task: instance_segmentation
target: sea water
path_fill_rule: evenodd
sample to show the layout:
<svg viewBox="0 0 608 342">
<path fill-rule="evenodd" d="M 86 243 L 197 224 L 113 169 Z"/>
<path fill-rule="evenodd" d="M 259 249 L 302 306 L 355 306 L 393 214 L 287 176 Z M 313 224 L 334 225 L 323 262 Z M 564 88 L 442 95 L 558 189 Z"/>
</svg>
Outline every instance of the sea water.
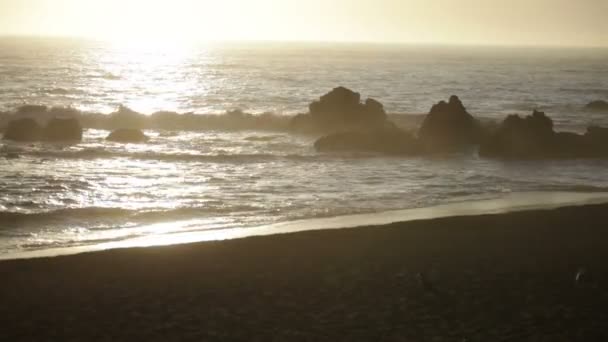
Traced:
<svg viewBox="0 0 608 342">
<path fill-rule="evenodd" d="M 195 44 L 188 46 L 119 45 L 95 41 L 31 38 L 0 38 L 0 112 L 9 113 L 26 104 L 69 107 L 85 115 L 109 114 L 123 107 L 146 115 L 161 111 L 171 114 L 213 115 L 230 122 L 230 110 L 273 118 L 248 126 L 201 125 L 184 130 L 149 130 L 150 141 L 144 144 L 119 144 L 105 141 L 108 131 L 88 128 L 81 143 L 74 145 L 29 144 L 0 141 L 0 254 L 112 243 L 161 235 L 242 229 L 313 219 L 382 212 L 499 198 L 520 192 L 605 192 L 608 188 L 608 160 L 502 161 L 479 158 L 475 151 L 428 157 L 401 157 L 359 153 L 317 154 L 312 145 L 317 136 L 294 134 L 277 124 L 308 110 L 308 104 L 336 86 L 345 86 L 382 102 L 392 118 L 407 121 L 427 112 L 434 103 L 457 94 L 472 115 L 487 120 L 499 120 L 510 114 L 529 114 L 534 109 L 545 110 L 558 128 L 581 132 L 590 124 L 608 125 L 608 113 L 586 111 L 583 106 L 593 100 L 608 100 L 608 50 L 595 49 L 421 46 L 360 44 L 266 43 Z"/>
</svg>

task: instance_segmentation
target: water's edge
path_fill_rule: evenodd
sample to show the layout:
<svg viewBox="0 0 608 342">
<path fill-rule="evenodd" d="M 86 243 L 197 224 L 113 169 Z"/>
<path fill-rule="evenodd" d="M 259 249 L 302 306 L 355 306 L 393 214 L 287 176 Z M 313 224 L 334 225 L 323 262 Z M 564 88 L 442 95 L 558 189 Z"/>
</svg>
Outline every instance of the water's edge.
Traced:
<svg viewBox="0 0 608 342">
<path fill-rule="evenodd" d="M 153 235 L 120 241 L 94 245 L 18 252 L 0 255 L 0 260 L 23 259 L 61 256 L 123 248 L 135 248 L 172 245 L 211 241 L 229 240 L 249 237 L 291 233 L 313 230 L 338 229 L 351 228 L 366 226 L 377 226 L 400 222 L 435 219 L 456 216 L 471 216 L 487 214 L 498 214 L 512 212 L 532 210 L 551 209 L 576 205 L 583 205 L 608 203 L 608 192 L 587 193 L 581 192 L 526 192 L 524 193 L 512 193 L 496 199 L 459 202 L 421 208 L 388 211 L 370 214 L 359 214 L 343 216 L 292 221 L 249 228 L 240 228 Z M 174 222 L 166 225 L 180 224 Z"/>
</svg>

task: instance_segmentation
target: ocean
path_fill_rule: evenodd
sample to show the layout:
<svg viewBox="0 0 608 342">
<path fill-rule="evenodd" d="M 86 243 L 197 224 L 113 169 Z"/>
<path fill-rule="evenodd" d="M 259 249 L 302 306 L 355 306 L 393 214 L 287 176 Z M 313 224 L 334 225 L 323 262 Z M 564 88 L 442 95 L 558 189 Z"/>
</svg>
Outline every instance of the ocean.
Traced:
<svg viewBox="0 0 608 342">
<path fill-rule="evenodd" d="M 142 114 L 156 113 L 206 115 L 226 124 L 145 131 L 152 138 L 145 144 L 119 144 L 105 141 L 107 130 L 88 128 L 81 143 L 74 145 L 28 144 L 0 141 L 0 256 L 26 251 L 88 246 L 147 237 L 238 228 L 247 229 L 286 222 L 382 212 L 498 198 L 510 194 L 533 192 L 608 192 L 608 160 L 502 161 L 479 158 L 475 151 L 424 157 L 403 157 L 356 153 L 317 153 L 312 146 L 317 136 L 294 134 L 277 124 L 308 110 L 308 104 L 335 87 L 344 86 L 380 101 L 394 120 L 415 123 L 437 102 L 457 94 L 472 115 L 487 120 L 500 120 L 508 114 L 529 114 L 534 109 L 544 110 L 554 121 L 557 129 L 583 131 L 589 124 L 608 126 L 608 113 L 586 111 L 584 105 L 595 100 L 608 100 L 608 49 L 581 49 L 518 47 L 478 47 L 308 43 L 223 43 L 176 46 L 117 45 L 98 41 L 0 37 L 0 112 L 9 113 L 26 104 L 73 108 L 84 115 L 108 114 L 124 107 Z M 235 110 L 267 119 L 235 127 L 229 124 Z"/>
</svg>

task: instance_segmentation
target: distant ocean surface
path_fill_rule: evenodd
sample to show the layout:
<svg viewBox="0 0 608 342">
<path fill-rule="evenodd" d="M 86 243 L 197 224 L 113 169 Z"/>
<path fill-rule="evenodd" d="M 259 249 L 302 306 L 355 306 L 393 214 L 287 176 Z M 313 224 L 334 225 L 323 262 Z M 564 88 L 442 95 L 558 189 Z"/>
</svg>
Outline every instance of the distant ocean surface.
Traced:
<svg viewBox="0 0 608 342">
<path fill-rule="evenodd" d="M 608 161 L 592 160 L 503 162 L 478 158 L 474 152 L 445 156 L 421 157 L 389 157 L 356 153 L 320 154 L 311 147 L 316 137 L 257 127 L 236 130 L 206 129 L 200 126 L 187 131 L 147 131 L 152 138 L 147 144 L 123 145 L 104 141 L 108 131 L 88 129 L 82 143 L 69 146 L 0 142 L 0 255 L 26 250 L 89 245 L 145 236 L 238 227 L 250 227 L 286 221 L 430 206 L 450 202 L 500 197 L 508 193 L 535 191 L 608 191 Z M 345 44 L 297 44 L 261 43 L 162 47 L 114 45 L 100 42 L 54 39 L 0 38 L 0 112 L 10 112 L 25 104 L 71 107 L 85 113 L 112 113 L 121 105 L 145 114 L 163 111 L 204 115 L 225 113 L 236 109 L 253 114 L 271 113 L 280 117 L 306 112 L 309 103 L 340 84 L 380 101 L 394 117 L 426 113 L 435 102 L 457 94 L 470 112 L 477 117 L 498 120 L 512 113 L 529 114 L 534 108 L 543 110 L 554 119 L 557 128 L 581 131 L 589 124 L 608 125 L 608 113 L 586 111 L 583 106 L 593 100 L 608 100 L 608 49 L 449 47 Z"/>
</svg>

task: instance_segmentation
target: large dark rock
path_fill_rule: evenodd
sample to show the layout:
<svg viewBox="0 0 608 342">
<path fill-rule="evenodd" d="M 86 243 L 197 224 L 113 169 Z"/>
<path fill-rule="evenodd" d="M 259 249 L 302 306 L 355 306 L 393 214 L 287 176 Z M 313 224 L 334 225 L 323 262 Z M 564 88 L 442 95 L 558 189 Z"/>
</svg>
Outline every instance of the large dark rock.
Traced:
<svg viewBox="0 0 608 342">
<path fill-rule="evenodd" d="M 418 134 L 419 139 L 424 146 L 426 150 L 431 152 L 440 151 L 438 152 L 456 150 L 468 145 L 478 144 L 481 141 L 482 131 L 480 124 L 472 115 L 468 113 L 465 107 L 457 96 L 451 96 L 448 102 L 442 101 L 433 106 L 423 122 Z"/>
<path fill-rule="evenodd" d="M 542 112 L 534 111 L 533 115 L 523 118 L 518 115 L 509 115 L 494 134 L 488 138 L 481 144 L 479 154 L 484 157 L 517 158 L 539 158 L 553 153 L 555 141 L 555 134 L 552 120 Z"/>
<path fill-rule="evenodd" d="M 141 130 L 135 129 L 119 129 L 110 133 L 106 140 L 111 141 L 123 143 L 142 143 L 148 141 L 149 137 L 144 134 Z"/>
<path fill-rule="evenodd" d="M 608 157 L 608 128 L 590 127 L 585 135 L 568 132 L 554 132 L 552 120 L 542 112 L 534 111 L 533 115 L 523 118 L 517 115 L 511 115 L 506 118 L 498 129 L 481 144 L 479 152 L 480 156 L 485 157 L 511 159 L 539 159 L 562 158 L 589 158 Z"/>
<path fill-rule="evenodd" d="M 78 120 L 74 118 L 52 118 L 47 124 L 44 130 L 44 140 L 52 142 L 73 141 L 81 141 L 83 134 L 83 129 Z"/>
<path fill-rule="evenodd" d="M 593 111 L 603 111 L 608 112 L 608 101 L 598 100 L 597 101 L 593 101 L 589 103 L 585 106 L 585 109 Z"/>
<path fill-rule="evenodd" d="M 9 122 L 4 132 L 3 139 L 16 141 L 23 142 L 32 142 L 41 140 L 43 133 L 43 129 L 39 123 L 35 120 L 31 118 L 24 118 L 20 119 L 17 119 Z"/>
<path fill-rule="evenodd" d="M 301 114 L 295 117 L 291 123 L 292 128 L 299 131 L 314 131 L 329 132 L 342 131 L 352 129 L 360 129 L 381 127 L 387 122 L 387 116 L 382 104 L 374 99 L 368 99 L 362 104 L 360 94 L 343 87 L 338 87 L 323 96 L 317 101 L 310 104 L 308 114 Z"/>
<path fill-rule="evenodd" d="M 82 141 L 83 130 L 78 120 L 74 118 L 54 118 L 50 119 L 44 128 L 35 119 L 29 118 L 23 118 L 9 122 L 4 135 L 4 139 L 24 142 L 47 141 L 51 142 L 72 141 Z"/>
<path fill-rule="evenodd" d="M 593 146 L 597 148 L 606 147 L 604 148 L 608 149 L 608 128 L 602 127 L 592 126 L 588 128 L 585 137 L 589 142 Z"/>
<path fill-rule="evenodd" d="M 414 136 L 390 124 L 388 124 L 383 127 L 366 130 L 351 131 L 331 134 L 323 137 L 317 140 L 314 145 L 315 149 L 320 152 L 335 152 L 344 151 L 367 152 L 394 154 L 405 154 L 410 155 L 420 153 L 419 145 Z"/>
<path fill-rule="evenodd" d="M 595 126 L 591 126 L 587 128 L 587 131 L 585 135 L 586 136 L 591 139 L 598 142 L 603 142 L 608 143 L 608 128 L 604 127 Z"/>
<path fill-rule="evenodd" d="M 16 109 L 16 114 L 19 116 L 40 116 L 45 115 L 48 111 L 48 107 L 47 107 L 43 105 L 35 105 L 28 104 L 20 106 Z"/>
<path fill-rule="evenodd" d="M 136 128 L 140 129 L 145 127 L 148 116 L 137 112 L 125 106 L 120 105 L 117 110 L 109 115 L 108 122 L 111 127 L 123 127 Z"/>
</svg>

